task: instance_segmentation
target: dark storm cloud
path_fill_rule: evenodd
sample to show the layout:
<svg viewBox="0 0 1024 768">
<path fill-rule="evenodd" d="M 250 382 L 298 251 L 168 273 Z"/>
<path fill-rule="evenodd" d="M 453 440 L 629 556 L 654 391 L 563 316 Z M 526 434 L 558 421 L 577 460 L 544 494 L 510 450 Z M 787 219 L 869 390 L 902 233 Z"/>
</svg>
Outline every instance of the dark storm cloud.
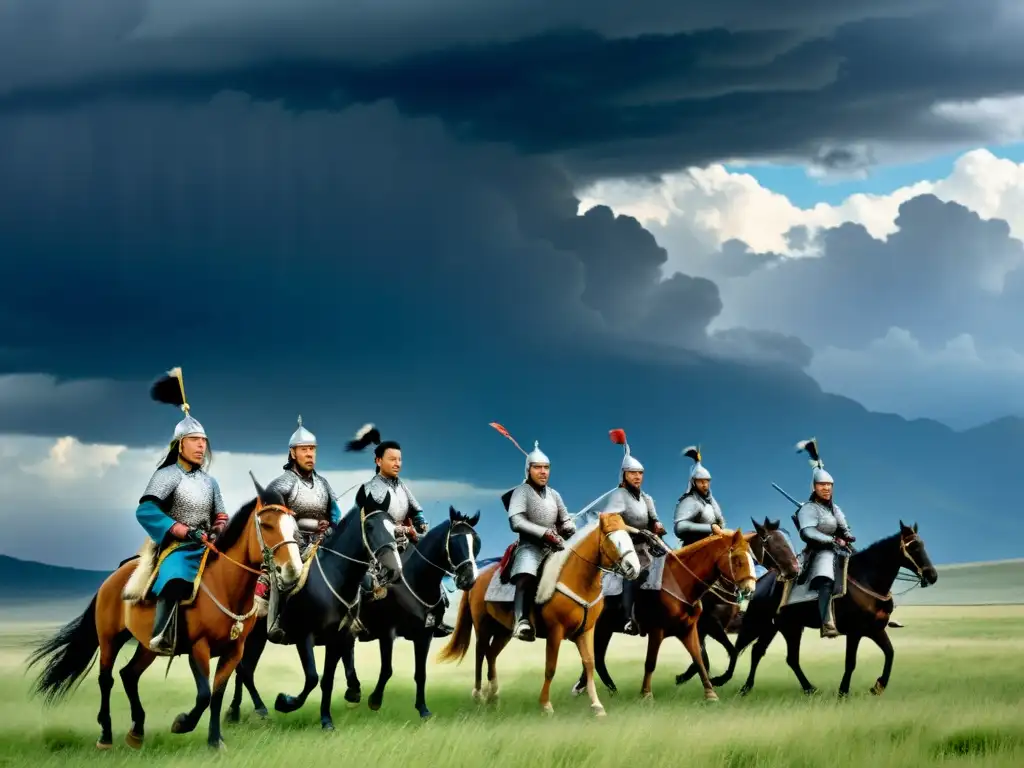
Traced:
<svg viewBox="0 0 1024 768">
<path fill-rule="evenodd" d="M 982 344 L 1018 348 L 1024 327 L 1024 279 L 1024 244 L 1011 237 L 1008 223 L 999 219 L 986 220 L 955 202 L 942 202 L 932 195 L 921 195 L 902 204 L 895 223 L 899 229 L 884 240 L 875 240 L 861 225 L 849 223 L 820 232 L 816 244 L 821 250 L 821 257 L 786 259 L 732 281 L 723 289 L 731 319 L 781 333 L 798 335 L 816 350 L 831 345 L 857 350 L 884 336 L 891 327 L 903 328 L 931 350 L 966 332 Z M 751 256 L 773 262 L 773 254 Z"/>
<path fill-rule="evenodd" d="M 452 2 L 439 7 L 413 2 L 377 11 L 293 4 L 228 2 L 147 7 L 123 0 L 101 18 L 88 18 L 57 51 L 51 43 L 70 4 L 58 3 L 52 13 L 24 10 L 7 26 L 6 89 L 0 108 L 9 112 L 86 103 L 106 97 L 203 100 L 223 89 L 241 90 L 261 99 L 281 99 L 294 108 L 331 108 L 392 98 L 406 114 L 442 116 L 464 138 L 509 142 L 526 151 L 561 153 L 578 176 L 655 172 L 727 157 L 777 155 L 803 157 L 846 169 L 866 161 L 859 144 L 865 141 L 978 141 L 973 127 L 940 122 L 930 109 L 937 101 L 999 95 L 1019 90 L 1024 57 L 1014 16 L 1001 16 L 1005 3 L 866 2 L 837 4 L 775 3 L 548 3 L 527 8 L 521 4 Z"/>
</svg>

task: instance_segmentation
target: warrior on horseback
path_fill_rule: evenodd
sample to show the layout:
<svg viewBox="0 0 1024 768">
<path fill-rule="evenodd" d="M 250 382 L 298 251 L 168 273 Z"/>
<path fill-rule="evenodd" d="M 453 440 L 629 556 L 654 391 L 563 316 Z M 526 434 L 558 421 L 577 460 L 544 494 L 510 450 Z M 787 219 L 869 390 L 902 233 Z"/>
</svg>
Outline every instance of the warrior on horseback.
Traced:
<svg viewBox="0 0 1024 768">
<path fill-rule="evenodd" d="M 652 557 L 662 557 L 665 553 L 665 548 L 653 546 L 646 533 L 661 537 L 668 534 L 657 515 L 653 497 L 641 490 L 644 474 L 644 466 L 631 454 L 624 430 L 614 429 L 609 432 L 612 442 L 624 446 L 624 455 L 620 468 L 620 484 L 610 495 L 604 506 L 604 512 L 621 514 L 625 523 L 639 531 L 631 537 L 639 560 L 641 570 L 637 580 L 622 580 L 621 606 L 626 620 L 623 630 L 625 634 L 636 635 L 640 632 L 633 613 L 635 587 L 647 578 L 652 562 Z"/>
<path fill-rule="evenodd" d="M 160 655 L 173 655 L 176 637 L 174 632 L 177 622 L 173 621 L 180 602 L 191 597 L 205 549 L 203 540 L 213 540 L 223 531 L 228 519 L 219 485 L 206 471 L 211 457 L 207 435 L 203 427 L 191 414 L 185 397 L 181 368 L 174 368 L 152 386 L 151 395 L 155 400 L 180 407 L 186 414 L 175 428 L 168 452 L 149 481 L 136 510 L 136 518 L 157 547 L 159 554 L 159 571 L 152 588 L 158 599 L 149 648 Z"/>
<path fill-rule="evenodd" d="M 819 608 L 821 616 L 821 636 L 832 638 L 839 636 L 832 613 L 832 595 L 838 570 L 843 564 L 838 558 L 850 558 L 849 544 L 855 541 L 842 511 L 833 499 L 833 478 L 824 468 L 815 437 L 796 444 L 797 451 L 806 451 L 810 457 L 810 462 L 813 468 L 810 499 L 800 506 L 795 517 L 800 536 L 807 545 L 802 555 L 802 569 L 810 579 L 810 587 L 817 590 Z"/>
<path fill-rule="evenodd" d="M 362 451 L 371 444 L 375 445 L 374 453 L 376 469 L 374 477 L 362 486 L 362 492 L 380 503 L 390 493 L 390 505 L 386 511 L 395 525 L 395 540 L 400 554 L 411 544 L 415 544 L 419 536 L 427 533 L 428 525 L 422 507 L 404 481 L 399 477 L 402 466 L 402 449 L 397 441 L 381 441 L 380 433 L 373 424 L 366 424 L 356 434 L 354 439 L 347 444 L 346 451 Z M 373 595 L 380 596 L 381 592 L 373 573 L 368 572 L 364 579 L 364 590 Z M 435 637 L 447 637 L 453 629 L 438 618 L 435 630 Z M 443 606 L 447 608 L 449 601 L 446 594 L 442 589 Z"/>
<path fill-rule="evenodd" d="M 719 504 L 710 491 L 711 474 L 702 463 L 702 456 L 698 446 L 689 446 L 682 453 L 694 460 L 686 490 L 678 501 L 674 517 L 674 531 L 684 548 L 713 534 L 720 534 L 725 524 L 724 518 Z"/>
<path fill-rule="evenodd" d="M 289 455 L 282 474 L 270 483 L 266 490 L 278 493 L 285 501 L 286 506 L 294 512 L 298 530 L 297 535 L 302 552 L 302 561 L 307 560 L 314 542 L 321 539 L 330 526 L 337 525 L 342 517 L 337 495 L 327 480 L 315 470 L 317 451 L 317 438 L 305 428 L 299 415 L 298 424 L 289 441 Z M 282 614 L 286 609 L 277 590 L 272 588 L 268 575 L 261 576 L 260 592 L 270 592 L 268 619 L 268 639 L 275 643 L 287 643 L 286 634 L 282 628 Z"/>
</svg>

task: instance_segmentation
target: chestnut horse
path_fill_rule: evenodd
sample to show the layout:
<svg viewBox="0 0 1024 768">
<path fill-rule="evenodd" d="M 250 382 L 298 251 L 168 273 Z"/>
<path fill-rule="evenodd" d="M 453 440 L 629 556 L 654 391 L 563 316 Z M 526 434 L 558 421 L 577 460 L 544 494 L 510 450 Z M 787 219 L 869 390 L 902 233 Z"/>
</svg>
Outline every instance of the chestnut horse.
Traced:
<svg viewBox="0 0 1024 768">
<path fill-rule="evenodd" d="M 852 554 L 847 565 L 847 588 L 842 595 L 833 597 L 833 608 L 837 631 L 846 637 L 845 671 L 839 687 L 840 697 L 848 695 L 860 641 L 869 637 L 884 655 L 883 672 L 870 690 L 873 695 L 882 695 L 889 681 L 895 654 L 886 630 L 894 605 L 891 590 L 902 568 L 912 571 L 922 587 L 934 584 L 939 576 L 918 533 L 917 524 L 906 526 L 901 519 L 899 532 Z M 753 689 L 757 667 L 777 633 L 782 633 L 787 645 L 787 662 L 807 695 L 817 691 L 804 674 L 800 665 L 800 645 L 804 629 L 822 626 L 817 601 L 801 602 L 780 607 L 785 586 L 768 573 L 759 583 L 745 613 L 736 646 L 737 654 L 754 642 L 749 675 L 740 692 L 744 696 Z"/>
<path fill-rule="evenodd" d="M 296 527 L 294 516 L 277 493 L 262 491 L 257 483 L 258 497 L 239 509 L 214 544 L 206 543 L 210 551 L 193 604 L 180 609 L 174 655 L 188 654 L 197 692 L 194 708 L 175 717 L 171 731 L 179 734 L 193 731 L 206 709 L 210 709 L 208 745 L 223 749 L 219 716 L 226 685 L 243 652 L 245 638 L 256 622 L 255 587 L 262 568 L 274 563 L 279 581 L 286 586 L 297 582 L 302 566 L 295 537 Z M 125 742 L 135 750 L 143 746 L 145 714 L 138 692 L 139 678 L 158 656 L 149 647 L 155 606 L 149 599 L 130 605 L 121 595 L 139 561 L 134 558 L 127 561 L 105 580 L 84 612 L 35 648 L 28 668 L 45 659 L 45 666 L 36 682 L 34 692 L 43 695 L 48 705 L 63 699 L 90 668 L 98 649 L 100 661 L 99 681 L 101 704 L 97 719 L 102 731 L 96 746 L 100 749 L 112 748 L 110 694 L 114 684 L 113 668 L 118 652 L 133 636 L 138 642 L 135 653 L 119 674 L 131 707 L 132 725 Z M 210 660 L 219 657 L 212 689 L 209 682 Z"/>
<path fill-rule="evenodd" d="M 734 672 L 738 657 L 736 649 L 728 636 L 729 629 L 737 618 L 740 607 L 735 591 L 716 588 L 701 599 L 703 611 L 698 622 L 702 659 L 706 669 L 709 665 L 705 643 L 706 636 L 715 639 L 729 654 L 729 668 L 721 675 L 710 678 L 713 687 L 719 687 L 730 680 Z M 802 568 L 789 540 L 780 529 L 780 520 L 770 521 L 766 516 L 762 525 L 752 520 L 757 536 L 749 539 L 753 557 L 781 582 L 797 578 Z M 697 673 L 697 666 L 693 662 L 687 670 L 676 677 L 676 685 L 685 683 Z M 599 659 L 597 670 L 603 680 L 602 667 Z"/>
<path fill-rule="evenodd" d="M 738 530 L 711 535 L 688 546 L 671 551 L 665 554 L 661 590 L 636 589 L 633 612 L 647 635 L 648 644 L 641 694 L 644 698 L 653 698 L 651 682 L 656 666 L 661 644 L 667 636 L 677 636 L 690 654 L 704 685 L 706 700 L 718 700 L 702 658 L 698 625 L 703 609 L 701 600 L 719 579 L 734 585 L 742 594 L 751 594 L 755 585 L 754 565 L 749 541 L 756 533 L 745 534 Z M 609 612 L 599 623 L 594 635 L 598 669 L 604 669 L 602 679 L 613 693 L 615 688 L 605 665 L 605 656 L 612 634 L 621 631 L 621 616 Z"/>
<path fill-rule="evenodd" d="M 605 710 L 598 697 L 594 679 L 594 628 L 603 610 L 602 582 L 603 572 L 610 571 L 621 573 L 624 579 L 635 579 L 640 572 L 639 561 L 630 535 L 639 533 L 624 523 L 619 513 L 602 513 L 589 532 L 585 529 L 563 550 L 550 555 L 541 568 L 533 617 L 538 636 L 546 639 L 545 677 L 539 700 L 542 710 L 551 714 L 550 687 L 556 671 L 561 640 L 568 638 L 577 646 L 586 674 L 586 684 L 594 716 L 605 716 Z M 498 564 L 481 573 L 473 587 L 463 594 L 455 627 L 448 644 L 438 655 L 439 662 L 461 661 L 468 651 L 473 629 L 476 633 L 476 663 L 473 696 L 478 702 L 498 698 L 499 688 L 496 672 L 496 659 L 511 639 L 514 622 L 511 602 L 491 602 L 486 599 L 489 584 L 498 575 Z M 486 656 L 488 687 L 486 694 L 481 691 L 482 665 Z"/>
</svg>

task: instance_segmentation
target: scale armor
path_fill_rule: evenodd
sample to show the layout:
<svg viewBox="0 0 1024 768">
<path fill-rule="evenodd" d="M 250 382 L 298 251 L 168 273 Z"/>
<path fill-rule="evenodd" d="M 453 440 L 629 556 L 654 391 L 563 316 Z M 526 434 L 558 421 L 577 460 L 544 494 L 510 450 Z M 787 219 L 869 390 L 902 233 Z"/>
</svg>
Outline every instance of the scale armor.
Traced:
<svg viewBox="0 0 1024 768">
<path fill-rule="evenodd" d="M 276 491 L 285 499 L 286 506 L 295 513 L 297 522 L 304 520 L 331 520 L 331 501 L 338 498 L 326 479 L 314 470 L 308 481 L 290 468 L 269 484 L 266 489 Z"/>
<path fill-rule="evenodd" d="M 677 505 L 674 516 L 674 530 L 677 537 L 683 542 L 685 546 L 712 534 L 711 525 L 716 524 L 720 527 L 725 527 L 724 517 L 717 501 L 709 492 L 707 500 L 691 488 L 680 500 Z"/>
<path fill-rule="evenodd" d="M 523 572 L 536 577 L 548 550 L 539 541 L 549 529 L 556 528 L 571 530 L 574 526 L 560 494 L 549 486 L 539 492 L 528 483 L 524 482 L 515 488 L 509 501 L 508 512 L 511 529 L 519 535 L 519 542 L 516 549 L 511 574 L 513 578 Z"/>
<path fill-rule="evenodd" d="M 804 567 L 809 569 L 808 580 L 819 576 L 831 579 L 835 579 L 836 553 L 833 545 L 835 536 L 847 537 L 851 534 L 844 515 L 839 505 L 833 504 L 831 509 L 827 506 L 815 501 L 803 502 L 796 514 L 801 536 L 808 545 L 804 552 Z"/>
<path fill-rule="evenodd" d="M 213 527 L 217 514 L 227 514 L 218 482 L 200 468 L 187 472 L 176 463 L 157 470 L 150 479 L 142 498 L 151 497 L 157 500 L 161 508 L 169 517 L 191 528 L 207 531 Z"/>
<path fill-rule="evenodd" d="M 615 489 L 609 497 L 604 512 L 620 513 L 624 522 L 628 525 L 641 529 L 648 529 L 652 523 L 658 520 L 653 499 L 650 495 L 640 490 L 640 498 L 636 498 L 627 488 L 620 487 Z"/>
<path fill-rule="evenodd" d="M 424 511 L 421 506 L 403 481 L 399 478 L 390 479 L 378 474 L 363 486 L 364 492 L 378 502 L 382 503 L 387 493 L 391 493 L 390 502 L 387 512 L 395 523 L 403 525 L 407 524 L 407 517 Z"/>
</svg>

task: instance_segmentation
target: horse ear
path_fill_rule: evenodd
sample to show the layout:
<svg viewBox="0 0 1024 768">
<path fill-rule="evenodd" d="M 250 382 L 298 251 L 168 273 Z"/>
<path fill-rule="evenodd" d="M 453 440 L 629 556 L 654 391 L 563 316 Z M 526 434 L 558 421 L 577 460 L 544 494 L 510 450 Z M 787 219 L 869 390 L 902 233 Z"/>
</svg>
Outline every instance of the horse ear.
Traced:
<svg viewBox="0 0 1024 768">
<path fill-rule="evenodd" d="M 913 532 L 916 534 L 918 531 L 918 524 L 915 522 L 913 525 Z"/>
<path fill-rule="evenodd" d="M 454 521 L 458 515 L 457 511 L 454 506 L 450 505 L 449 510 L 449 518 Z"/>
<path fill-rule="evenodd" d="M 744 539 L 744 535 L 739 527 L 734 532 L 732 539 L 732 542 L 734 545 L 739 544 L 740 541 Z"/>
<path fill-rule="evenodd" d="M 751 518 L 754 529 L 757 534 L 762 535 L 764 534 L 764 527 L 755 520 Z M 764 522 L 767 523 L 767 517 Z"/>
<path fill-rule="evenodd" d="M 780 525 L 780 520 L 770 521 L 766 521 L 766 526 L 768 530 L 775 531 L 779 529 Z"/>
<path fill-rule="evenodd" d="M 250 477 L 252 480 L 256 489 L 257 497 L 261 505 L 265 504 L 264 495 L 264 489 L 256 479 L 251 469 L 249 472 Z"/>
<path fill-rule="evenodd" d="M 469 518 L 468 522 L 471 526 L 475 527 L 478 522 L 479 522 L 480 518 L 480 510 L 477 510 L 473 516 Z"/>
<path fill-rule="evenodd" d="M 907 526 L 906 526 L 902 520 L 903 519 L 899 519 L 899 524 L 901 532 L 904 531 L 908 530 Z"/>
</svg>

